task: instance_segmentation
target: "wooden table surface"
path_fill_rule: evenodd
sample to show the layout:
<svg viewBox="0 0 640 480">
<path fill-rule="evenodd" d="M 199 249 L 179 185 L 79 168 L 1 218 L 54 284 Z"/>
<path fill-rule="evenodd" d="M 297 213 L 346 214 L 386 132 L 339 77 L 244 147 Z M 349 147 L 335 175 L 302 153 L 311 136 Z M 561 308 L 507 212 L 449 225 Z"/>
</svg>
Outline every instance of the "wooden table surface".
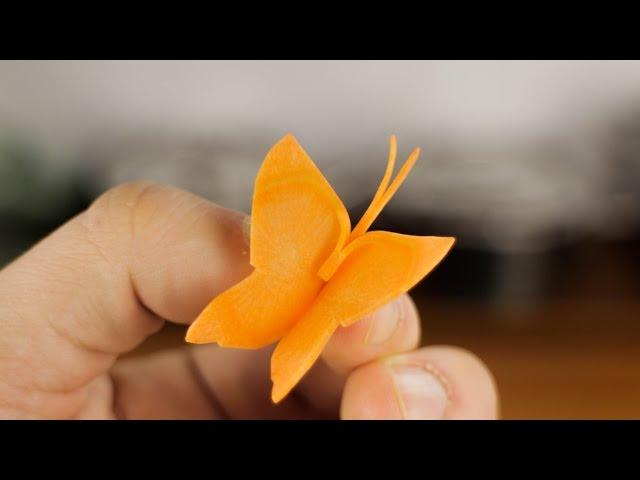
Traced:
<svg viewBox="0 0 640 480">
<path fill-rule="evenodd" d="M 496 379 L 501 397 L 501 413 L 503 418 L 580 419 L 640 418 L 640 301 L 583 301 L 566 300 L 548 303 L 522 311 L 498 311 L 469 305 L 461 306 L 424 301 L 420 304 L 424 319 L 424 331 L 423 340 L 425 344 L 442 343 L 455 344 L 473 351 L 488 364 Z"/>
</svg>

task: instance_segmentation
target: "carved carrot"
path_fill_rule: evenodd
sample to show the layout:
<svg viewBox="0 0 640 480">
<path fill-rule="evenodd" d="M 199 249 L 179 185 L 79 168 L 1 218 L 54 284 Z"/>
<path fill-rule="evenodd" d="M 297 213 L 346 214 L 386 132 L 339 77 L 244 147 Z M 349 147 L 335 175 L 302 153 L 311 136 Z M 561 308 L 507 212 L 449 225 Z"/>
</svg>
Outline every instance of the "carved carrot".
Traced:
<svg viewBox="0 0 640 480">
<path fill-rule="evenodd" d="M 391 182 L 397 151 L 396 139 L 392 136 L 386 171 L 372 202 L 356 226 L 351 230 L 348 212 L 338 196 L 294 137 L 289 134 L 280 140 L 268 153 L 257 176 L 253 200 L 250 238 L 250 263 L 255 269 L 249 276 L 214 299 L 198 317 L 188 330 L 186 340 L 191 343 L 216 343 L 225 347 L 256 349 L 280 340 L 271 358 L 272 398 L 276 403 L 285 397 L 311 367 L 338 326 L 348 326 L 413 287 L 443 259 L 454 243 L 455 238 L 414 236 L 381 231 L 366 231 L 403 182 L 420 154 L 416 148 Z"/>
</svg>

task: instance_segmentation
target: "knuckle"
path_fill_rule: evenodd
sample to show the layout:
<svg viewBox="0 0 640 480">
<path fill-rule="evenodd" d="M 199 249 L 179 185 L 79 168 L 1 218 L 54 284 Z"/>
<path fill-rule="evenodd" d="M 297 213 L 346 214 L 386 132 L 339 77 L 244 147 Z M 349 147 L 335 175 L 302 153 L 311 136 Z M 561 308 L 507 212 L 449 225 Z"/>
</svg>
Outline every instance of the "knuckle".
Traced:
<svg viewBox="0 0 640 480">
<path fill-rule="evenodd" d="M 161 184 L 143 181 L 135 181 L 118 185 L 107 190 L 94 200 L 86 212 L 84 223 L 88 230 L 99 234 L 116 233 L 121 234 L 125 230 L 129 228 L 136 213 L 145 204 L 148 197 L 171 188 Z"/>
<path fill-rule="evenodd" d="M 142 181 L 135 181 L 121 184 L 110 188 L 99 196 L 90 206 L 90 210 L 96 210 L 103 215 L 105 211 L 113 213 L 120 213 L 124 211 L 135 209 L 146 195 L 150 193 L 169 188 L 163 185 L 152 182 Z"/>
<path fill-rule="evenodd" d="M 132 227 L 136 213 L 142 203 L 144 198 L 152 192 L 164 188 L 164 186 L 151 182 L 131 182 L 118 185 L 109 189 L 96 198 L 81 218 L 81 224 L 83 228 L 85 240 L 94 246 L 99 254 L 111 263 L 110 255 L 122 253 L 118 251 L 114 252 L 114 246 L 125 247 L 131 243 L 133 234 Z"/>
</svg>

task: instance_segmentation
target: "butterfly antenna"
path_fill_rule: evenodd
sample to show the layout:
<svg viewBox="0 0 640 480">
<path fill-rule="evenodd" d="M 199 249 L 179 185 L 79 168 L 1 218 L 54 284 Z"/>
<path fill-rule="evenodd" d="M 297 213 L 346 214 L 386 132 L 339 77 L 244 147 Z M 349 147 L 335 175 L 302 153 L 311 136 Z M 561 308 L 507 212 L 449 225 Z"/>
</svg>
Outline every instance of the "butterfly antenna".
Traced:
<svg viewBox="0 0 640 480">
<path fill-rule="evenodd" d="M 377 190 L 371 203 L 375 203 L 378 202 L 386 190 L 388 186 L 392 176 L 395 165 L 397 154 L 397 140 L 395 135 L 390 136 L 390 144 L 387 164 L 385 172 Z"/>
<path fill-rule="evenodd" d="M 358 223 L 352 231 L 347 243 L 364 234 L 369 228 L 404 181 L 415 164 L 420 154 L 420 148 L 414 149 L 389 186 L 389 184 L 394 167 L 397 153 L 397 141 L 394 134 L 390 140 L 390 147 L 388 161 L 384 176 L 369 206 Z"/>
</svg>

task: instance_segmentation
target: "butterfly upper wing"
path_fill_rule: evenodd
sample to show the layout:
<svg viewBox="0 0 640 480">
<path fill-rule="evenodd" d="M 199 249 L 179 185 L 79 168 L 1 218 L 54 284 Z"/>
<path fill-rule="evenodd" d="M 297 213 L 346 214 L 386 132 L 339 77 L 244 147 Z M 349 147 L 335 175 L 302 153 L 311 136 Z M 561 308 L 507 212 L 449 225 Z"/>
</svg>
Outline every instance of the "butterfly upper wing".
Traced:
<svg viewBox="0 0 640 480">
<path fill-rule="evenodd" d="M 309 306 L 324 284 L 317 272 L 326 258 L 343 246 L 350 232 L 350 222 L 346 209 L 332 188 L 294 137 L 288 134 L 269 150 L 256 179 L 252 209 L 250 251 L 250 263 L 256 269 L 248 277 L 213 300 L 191 326 L 187 334 L 187 341 L 194 343 L 207 343 L 216 342 L 221 345 L 242 348 L 257 348 L 272 343 L 281 337 Z"/>
<path fill-rule="evenodd" d="M 335 192 L 294 137 L 288 134 L 273 147 L 267 156 L 256 180 L 252 213 L 250 262 L 254 267 L 290 276 L 301 274 L 316 276 L 318 270 L 329 255 L 341 249 L 350 233 L 350 220 L 346 209 Z"/>
<path fill-rule="evenodd" d="M 454 243 L 454 239 L 446 237 L 423 237 L 377 231 L 366 233 L 348 245 L 344 253 L 344 258 L 334 274 L 318 295 L 311 307 L 281 340 L 273 354 L 271 362 L 271 374 L 274 385 L 272 395 L 274 401 L 279 401 L 290 391 L 317 359 L 332 334 L 339 325 L 347 326 L 377 309 L 411 288 L 427 274 L 443 259 Z"/>
</svg>

